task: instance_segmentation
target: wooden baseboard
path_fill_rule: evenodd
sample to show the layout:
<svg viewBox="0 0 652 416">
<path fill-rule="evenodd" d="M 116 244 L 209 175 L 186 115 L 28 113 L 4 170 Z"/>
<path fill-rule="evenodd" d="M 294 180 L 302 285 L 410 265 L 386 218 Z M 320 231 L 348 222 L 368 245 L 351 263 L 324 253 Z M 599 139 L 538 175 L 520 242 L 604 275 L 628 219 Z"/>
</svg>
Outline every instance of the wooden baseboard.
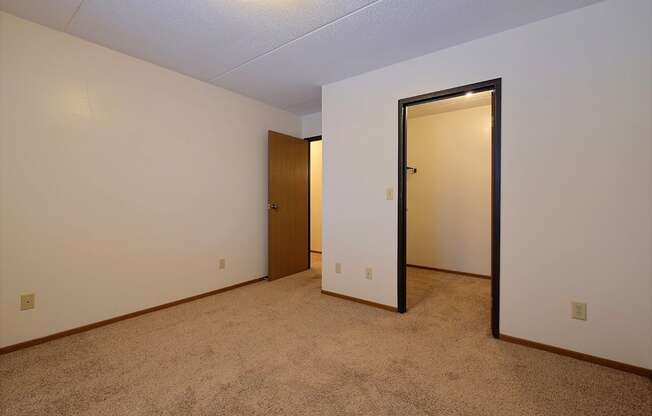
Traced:
<svg viewBox="0 0 652 416">
<path fill-rule="evenodd" d="M 648 369 L 607 359 L 594 356 L 544 344 L 502 334 L 500 334 L 500 340 L 529 347 L 542 350 L 577 359 L 608 367 L 627 372 L 650 378 L 652 378 L 652 369 Z"/>
<path fill-rule="evenodd" d="M 321 290 L 321 293 L 327 295 L 347 300 L 378 308 L 391 311 L 396 312 L 399 310 L 395 307 L 378 303 L 357 298 L 328 291 L 324 290 Z"/>
<path fill-rule="evenodd" d="M 486 279 L 491 279 L 491 276 L 487 275 L 477 274 L 458 271 L 438 268 L 431 267 L 411 264 L 407 264 L 407 267 L 411 267 L 442 272 L 456 274 L 461 275 Z"/>
<path fill-rule="evenodd" d="M 168 308 L 231 290 L 264 280 L 267 277 L 262 277 L 208 292 L 152 307 L 127 314 L 104 320 L 90 324 L 60 332 L 43 337 L 0 348 L 0 355 L 37 345 L 71 335 L 91 330 L 100 327 L 163 309 Z"/>
<path fill-rule="evenodd" d="M 322 251 L 312 250 L 310 250 L 311 253 L 322 254 Z"/>
</svg>

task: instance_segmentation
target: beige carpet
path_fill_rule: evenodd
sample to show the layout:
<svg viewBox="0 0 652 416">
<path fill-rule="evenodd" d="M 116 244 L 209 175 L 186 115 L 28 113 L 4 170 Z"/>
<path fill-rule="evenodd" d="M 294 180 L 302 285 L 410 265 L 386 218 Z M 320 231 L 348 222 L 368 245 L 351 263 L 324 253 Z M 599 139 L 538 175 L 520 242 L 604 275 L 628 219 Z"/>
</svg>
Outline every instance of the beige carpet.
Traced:
<svg viewBox="0 0 652 416">
<path fill-rule="evenodd" d="M 320 279 L 316 270 L 273 282 L 263 282 L 0 357 L 0 405 L 2 415 L 460 415 L 652 415 L 652 382 L 642 377 L 492 339 L 489 334 L 489 282 L 481 279 L 411 269 L 409 275 L 411 312 L 402 315 L 320 294 Z"/>
</svg>

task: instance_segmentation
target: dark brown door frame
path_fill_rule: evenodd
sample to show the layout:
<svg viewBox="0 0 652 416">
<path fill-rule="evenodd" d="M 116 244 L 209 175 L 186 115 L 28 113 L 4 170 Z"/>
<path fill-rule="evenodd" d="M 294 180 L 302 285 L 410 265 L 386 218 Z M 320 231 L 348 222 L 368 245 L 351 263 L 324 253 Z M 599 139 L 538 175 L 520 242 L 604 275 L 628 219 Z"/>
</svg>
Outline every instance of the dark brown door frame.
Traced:
<svg viewBox="0 0 652 416">
<path fill-rule="evenodd" d="M 492 98 L 492 150 L 491 155 L 492 177 L 491 185 L 492 205 L 491 217 L 492 221 L 491 274 L 491 292 L 492 296 L 491 313 L 491 330 L 494 338 L 499 338 L 500 288 L 500 229 L 501 217 L 500 213 L 501 159 L 501 78 L 490 80 L 422 95 L 402 99 L 398 101 L 398 243 L 397 300 L 398 310 L 401 314 L 407 311 L 407 283 L 406 272 L 407 268 L 406 249 L 407 222 L 406 209 L 406 179 L 407 157 L 406 128 L 406 111 L 408 107 L 433 101 L 459 96 L 471 92 L 493 91 Z"/>
<path fill-rule="evenodd" d="M 311 265 L 311 237 L 312 217 L 311 194 L 312 190 L 311 181 L 311 164 L 312 156 L 311 149 L 309 149 L 308 166 L 308 179 L 309 183 L 308 200 L 308 214 L 309 218 L 308 225 L 309 223 L 308 230 L 308 264 Z M 309 142 L 318 141 L 322 141 L 322 135 L 309 137 L 304 139 Z"/>
</svg>

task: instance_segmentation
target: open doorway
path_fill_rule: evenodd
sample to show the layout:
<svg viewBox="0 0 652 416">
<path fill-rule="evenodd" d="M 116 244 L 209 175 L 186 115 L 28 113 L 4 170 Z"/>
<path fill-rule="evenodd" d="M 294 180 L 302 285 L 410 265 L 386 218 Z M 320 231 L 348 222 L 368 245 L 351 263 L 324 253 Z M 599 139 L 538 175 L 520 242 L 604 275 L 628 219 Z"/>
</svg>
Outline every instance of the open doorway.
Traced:
<svg viewBox="0 0 652 416">
<path fill-rule="evenodd" d="M 309 197 L 310 201 L 309 209 L 310 215 L 309 233 L 310 255 L 310 265 L 311 269 L 321 272 L 322 246 L 322 174 L 323 170 L 322 163 L 322 136 L 315 136 L 304 139 L 310 144 L 309 157 L 311 158 L 309 163 L 310 187 Z"/>
<path fill-rule="evenodd" d="M 399 312 L 406 312 L 418 296 L 419 280 L 427 277 L 441 280 L 439 288 L 452 277 L 460 275 L 487 278 L 480 286 L 484 285 L 490 301 L 490 323 L 492 335 L 499 338 L 500 227 L 500 78 L 434 93 L 399 100 L 399 150 L 398 225 L 398 257 L 397 300 Z M 412 301 L 408 302 L 409 290 L 413 291 Z M 414 279 L 408 287 L 410 276 Z"/>
</svg>

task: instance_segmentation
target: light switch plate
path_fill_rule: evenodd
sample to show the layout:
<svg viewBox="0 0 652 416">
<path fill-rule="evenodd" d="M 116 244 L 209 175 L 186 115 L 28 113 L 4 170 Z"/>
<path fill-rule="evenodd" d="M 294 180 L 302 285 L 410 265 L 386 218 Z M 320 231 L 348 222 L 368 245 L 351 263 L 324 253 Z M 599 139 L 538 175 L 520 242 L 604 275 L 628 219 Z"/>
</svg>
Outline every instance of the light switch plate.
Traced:
<svg viewBox="0 0 652 416">
<path fill-rule="evenodd" d="M 394 189 L 390 187 L 386 189 L 386 199 L 389 200 L 393 200 L 394 198 Z"/>
<path fill-rule="evenodd" d="M 572 302 L 572 308 L 571 315 L 573 319 L 583 320 L 587 320 L 587 304 L 585 303 L 576 302 Z"/>
<path fill-rule="evenodd" d="M 20 310 L 22 311 L 32 309 L 36 308 L 35 307 L 35 294 L 31 293 L 33 294 L 24 294 L 20 296 Z"/>
</svg>

